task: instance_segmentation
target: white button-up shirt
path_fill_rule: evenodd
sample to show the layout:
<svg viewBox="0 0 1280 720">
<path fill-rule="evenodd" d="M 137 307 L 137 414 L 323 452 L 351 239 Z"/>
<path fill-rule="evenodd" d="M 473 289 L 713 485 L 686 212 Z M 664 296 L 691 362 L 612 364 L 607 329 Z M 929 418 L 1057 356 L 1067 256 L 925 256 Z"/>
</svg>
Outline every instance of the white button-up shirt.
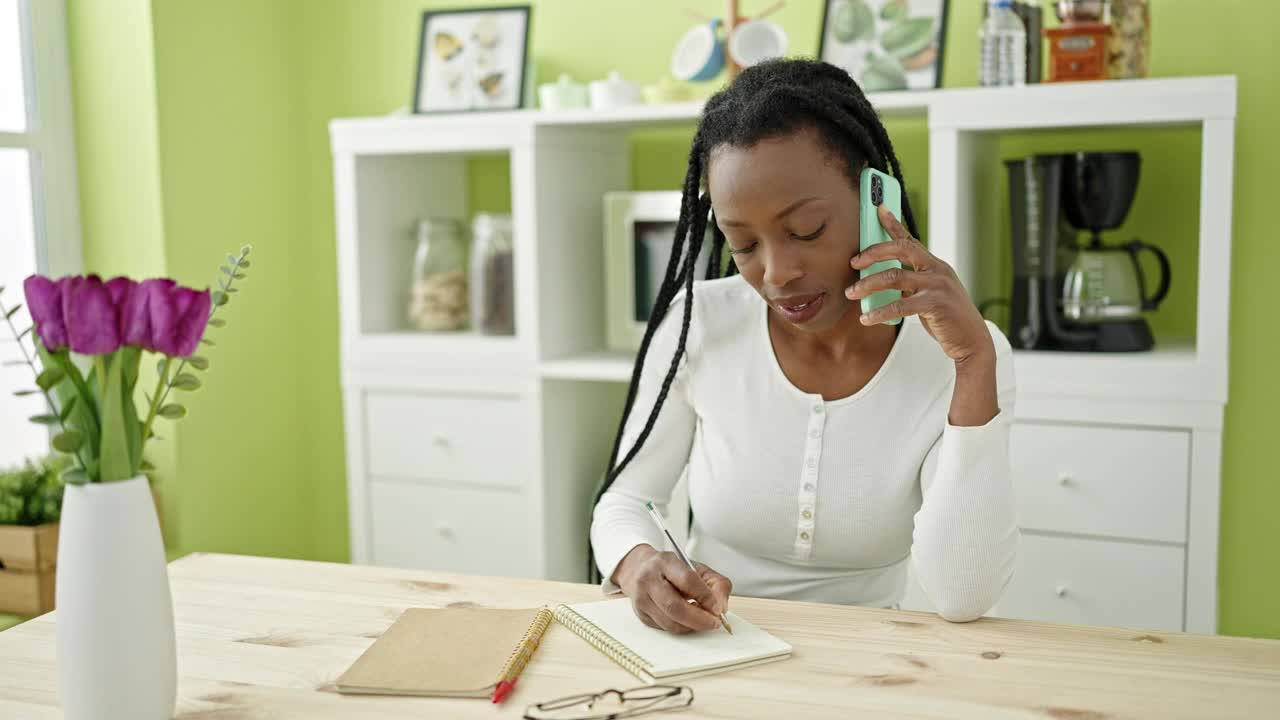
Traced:
<svg viewBox="0 0 1280 720">
<path fill-rule="evenodd" d="M 670 550 L 642 506 L 647 500 L 664 509 L 679 478 L 686 469 L 693 518 L 689 555 L 731 578 L 735 594 L 888 607 L 899 603 L 908 568 L 943 617 L 963 621 L 991 609 L 1011 576 L 1017 536 L 1008 458 L 1008 441 L 1014 391 L 1011 347 L 1000 331 L 988 322 L 997 351 L 998 416 L 982 427 L 956 427 L 947 422 L 955 377 L 954 365 L 915 317 L 907 318 L 880 370 L 854 395 L 831 401 L 794 387 L 777 362 L 768 331 L 768 305 L 739 276 L 695 284 L 693 316 L 685 354 L 659 416 L 644 446 L 595 508 L 590 536 L 608 593 L 618 590 L 609 580 L 618 562 L 639 543 Z M 625 456 L 646 423 L 675 350 L 683 314 L 683 294 L 676 299 L 652 341 L 619 456 Z"/>
</svg>

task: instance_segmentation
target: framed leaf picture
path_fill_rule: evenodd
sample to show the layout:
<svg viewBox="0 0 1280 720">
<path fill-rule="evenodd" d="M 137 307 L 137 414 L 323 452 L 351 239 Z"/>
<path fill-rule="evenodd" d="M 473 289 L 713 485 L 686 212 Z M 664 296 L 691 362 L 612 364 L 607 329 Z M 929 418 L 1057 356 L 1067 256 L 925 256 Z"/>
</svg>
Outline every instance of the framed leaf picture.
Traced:
<svg viewBox="0 0 1280 720">
<path fill-rule="evenodd" d="M 819 46 L 819 58 L 844 69 L 867 92 L 940 88 L 948 0 L 826 0 Z"/>
<path fill-rule="evenodd" d="M 426 11 L 423 15 L 415 89 L 414 112 L 419 113 L 514 109 L 520 108 L 525 92 L 530 16 L 530 6 L 523 5 L 455 10 Z"/>
</svg>

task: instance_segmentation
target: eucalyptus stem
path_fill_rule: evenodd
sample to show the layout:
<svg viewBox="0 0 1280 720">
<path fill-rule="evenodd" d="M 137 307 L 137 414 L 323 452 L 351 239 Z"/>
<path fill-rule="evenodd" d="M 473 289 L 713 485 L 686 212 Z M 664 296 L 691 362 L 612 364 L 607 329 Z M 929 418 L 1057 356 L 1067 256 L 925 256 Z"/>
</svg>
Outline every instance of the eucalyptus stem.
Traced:
<svg viewBox="0 0 1280 720">
<path fill-rule="evenodd" d="M 181 375 L 187 364 L 187 359 L 183 357 L 176 370 L 164 385 L 163 391 L 156 403 L 156 407 L 162 407 L 173 386 L 173 380 Z M 221 291 L 225 296 L 229 296 L 233 284 L 235 280 L 235 274 L 239 272 L 246 258 L 247 249 L 242 251 L 239 257 L 235 261 L 231 268 L 231 273 Z M 216 301 L 211 304 L 208 320 L 213 320 L 222 303 Z M 147 436 L 144 431 L 144 445 Z M 166 361 L 171 359 L 166 356 Z M 228 259 L 232 258 L 228 254 Z"/>
<path fill-rule="evenodd" d="M 161 394 L 169 377 L 169 367 L 172 361 L 171 357 L 165 356 L 161 366 L 155 390 L 152 395 L 152 402 L 142 430 L 142 438 L 141 442 L 144 449 L 151 434 L 151 430 L 154 420 L 163 401 Z"/>
<path fill-rule="evenodd" d="M 21 337 L 1 299 L 0 302 L 0 315 L 4 315 L 7 324 L 22 354 L 23 360 L 28 366 L 34 377 L 38 378 L 40 373 L 36 367 L 32 356 L 28 354 L 26 347 L 22 342 Z M 63 433 L 68 431 L 59 408 L 55 404 L 49 391 L 44 388 L 37 382 L 37 388 L 45 399 L 51 415 L 57 418 L 59 426 Z M 79 465 L 80 469 L 87 472 L 87 467 L 78 449 L 73 454 Z"/>
</svg>

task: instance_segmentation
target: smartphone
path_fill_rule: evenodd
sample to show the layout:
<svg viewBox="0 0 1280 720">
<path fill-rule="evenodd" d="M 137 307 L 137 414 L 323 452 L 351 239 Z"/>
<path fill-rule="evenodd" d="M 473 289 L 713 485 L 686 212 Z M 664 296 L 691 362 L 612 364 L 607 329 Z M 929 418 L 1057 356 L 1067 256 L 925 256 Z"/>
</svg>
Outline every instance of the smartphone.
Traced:
<svg viewBox="0 0 1280 720">
<path fill-rule="evenodd" d="M 859 180 L 860 209 L 859 248 L 860 252 L 878 243 L 890 241 L 891 237 L 881 224 L 878 215 L 879 205 L 886 205 L 895 218 L 901 221 L 901 186 L 893 176 L 869 167 L 862 169 Z M 901 298 L 901 290 L 888 289 L 875 292 L 861 299 L 861 309 L 864 314 Z M 900 260 L 893 259 L 879 262 L 859 271 L 861 279 L 890 268 L 902 268 Z M 901 317 L 883 322 L 892 325 L 900 324 Z"/>
</svg>

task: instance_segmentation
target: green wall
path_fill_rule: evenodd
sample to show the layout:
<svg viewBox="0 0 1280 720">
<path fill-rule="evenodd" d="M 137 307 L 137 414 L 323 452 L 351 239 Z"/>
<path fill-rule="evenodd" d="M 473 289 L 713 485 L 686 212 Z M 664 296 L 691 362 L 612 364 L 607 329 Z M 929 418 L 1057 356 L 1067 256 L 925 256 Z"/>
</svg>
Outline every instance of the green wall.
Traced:
<svg viewBox="0 0 1280 720">
<path fill-rule="evenodd" d="M 144 246 L 147 262 L 192 283 L 207 277 L 224 251 L 252 241 L 256 246 L 253 283 L 231 307 L 232 326 L 220 335 L 208 386 L 180 428 L 181 543 L 184 550 L 225 550 L 342 560 L 347 558 L 345 474 L 337 350 L 337 311 L 332 179 L 327 124 L 331 118 L 385 114 L 410 103 L 421 10 L 428 7 L 482 6 L 475 0 L 289 0 L 204 3 L 193 0 L 130 0 L 128 19 L 104 11 L 105 0 L 72 0 L 75 69 L 87 259 L 105 266 L 132 246 L 126 223 L 104 208 L 132 200 L 131 171 L 147 165 L 145 147 L 158 148 L 160 187 L 137 186 L 144 195 L 163 196 L 163 241 Z M 1280 394 L 1267 366 L 1280 350 L 1274 334 L 1249 331 L 1266 323 L 1262 274 L 1280 258 L 1269 238 L 1268 170 L 1280 164 L 1270 129 L 1280 123 L 1280 107 L 1271 74 L 1280 61 L 1272 30 L 1280 23 L 1280 6 L 1246 0 L 1218 0 L 1212 8 L 1214 26 L 1234 28 L 1228 44 L 1204 40 L 1205 4 L 1159 2 L 1154 11 L 1153 76 L 1232 73 L 1239 76 L 1232 315 L 1231 388 L 1224 453 L 1221 567 L 1221 629 L 1224 633 L 1280 637 L 1280 618 L 1271 611 L 1280 588 L 1280 571 L 1268 552 L 1280 545 L 1280 527 L 1271 518 L 1280 498 L 1263 437 Z M 691 21 L 682 14 L 685 6 L 718 13 L 721 0 L 652 0 L 643 4 L 544 0 L 534 3 L 532 49 L 540 81 L 567 70 L 582 81 L 616 70 L 648 84 L 665 73 L 670 47 Z M 1175 296 L 1153 322 L 1163 338 L 1187 334 L 1191 325 L 1196 194 L 1198 135 L 1185 130 L 1152 134 L 1041 134 L 1002 141 L 1001 156 L 1064 146 L 1102 147 L 1116 143 L 1141 148 L 1151 169 L 1125 232 L 1158 241 L 1175 255 Z M 636 188 L 675 188 L 681 183 L 689 129 L 644 134 L 633 156 Z M 952 2 L 944 77 L 948 86 L 975 85 L 976 27 L 981 3 Z M 888 126 L 903 159 L 908 184 L 922 190 L 927 184 L 927 139 L 922 122 L 894 120 Z M 151 7 L 154 94 L 145 94 L 147 69 L 101 68 L 107 35 L 127 23 L 134 39 L 122 62 L 145 64 L 147 5 Z M 795 54 L 816 51 L 819 21 L 814 2 L 791 2 L 773 18 L 788 31 Z M 125 81 L 142 90 L 126 98 L 144 118 L 137 128 L 110 127 L 99 108 L 110 81 Z M 502 207 L 506 194 L 485 184 L 505 178 L 505 167 L 485 161 L 473 166 L 472 188 L 477 206 Z M 118 139 L 137 141 L 145 152 L 125 157 L 123 169 L 108 164 Z"/>
</svg>

